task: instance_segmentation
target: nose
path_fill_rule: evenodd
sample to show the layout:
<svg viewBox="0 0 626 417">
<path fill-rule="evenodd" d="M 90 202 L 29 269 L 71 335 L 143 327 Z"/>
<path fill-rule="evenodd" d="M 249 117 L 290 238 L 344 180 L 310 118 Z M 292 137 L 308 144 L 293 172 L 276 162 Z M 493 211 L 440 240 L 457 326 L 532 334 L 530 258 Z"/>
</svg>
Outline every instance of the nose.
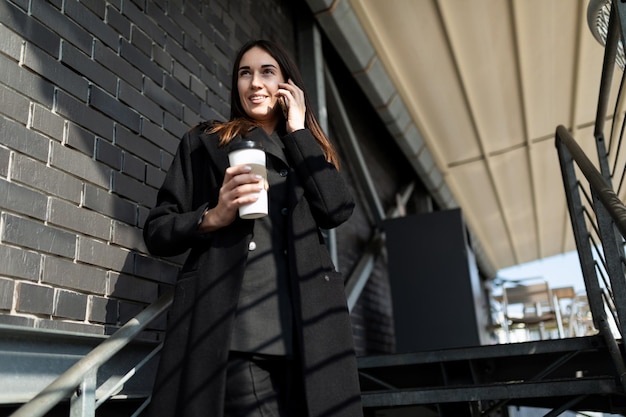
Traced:
<svg viewBox="0 0 626 417">
<path fill-rule="evenodd" d="M 262 87 L 262 85 L 261 78 L 259 74 L 255 72 L 252 76 L 251 83 L 252 88 L 258 89 Z"/>
</svg>

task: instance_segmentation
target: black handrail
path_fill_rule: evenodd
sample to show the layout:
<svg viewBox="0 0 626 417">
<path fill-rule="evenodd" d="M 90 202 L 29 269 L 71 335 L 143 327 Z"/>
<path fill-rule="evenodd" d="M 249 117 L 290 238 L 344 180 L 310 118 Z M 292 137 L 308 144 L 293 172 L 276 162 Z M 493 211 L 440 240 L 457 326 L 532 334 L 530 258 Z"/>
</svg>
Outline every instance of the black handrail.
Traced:
<svg viewBox="0 0 626 417">
<path fill-rule="evenodd" d="M 10 417 L 39 417 L 43 416 L 56 405 L 65 399 L 69 398 L 76 389 L 89 374 L 103 365 L 134 339 L 152 322 L 170 307 L 173 299 L 173 291 L 169 291 L 152 304 L 147 307 L 114 333 L 52 382 L 31 400 L 24 404 L 20 408 L 10 415 Z"/>
<path fill-rule="evenodd" d="M 615 223 L 616 226 L 622 235 L 626 237 L 626 207 L 599 171 L 576 142 L 567 129 L 560 124 L 557 128 L 556 138 L 561 141 L 568 149 L 581 171 Z"/>
</svg>

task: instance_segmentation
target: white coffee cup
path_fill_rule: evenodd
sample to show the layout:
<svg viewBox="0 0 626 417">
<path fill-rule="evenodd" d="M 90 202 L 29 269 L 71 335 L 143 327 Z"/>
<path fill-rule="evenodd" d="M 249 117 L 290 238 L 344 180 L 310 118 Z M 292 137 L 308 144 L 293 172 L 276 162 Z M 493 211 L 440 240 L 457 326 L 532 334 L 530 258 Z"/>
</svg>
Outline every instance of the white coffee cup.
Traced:
<svg viewBox="0 0 626 417">
<path fill-rule="evenodd" d="M 231 166 L 242 165 L 246 165 L 252 168 L 251 174 L 262 175 L 264 188 L 258 192 L 258 198 L 255 202 L 244 205 L 239 208 L 239 216 L 244 219 L 253 219 L 262 217 L 268 215 L 268 199 L 266 183 L 267 179 L 266 162 L 266 156 L 264 150 L 257 142 L 251 141 L 243 141 L 234 144 L 230 147 L 228 157 Z"/>
</svg>

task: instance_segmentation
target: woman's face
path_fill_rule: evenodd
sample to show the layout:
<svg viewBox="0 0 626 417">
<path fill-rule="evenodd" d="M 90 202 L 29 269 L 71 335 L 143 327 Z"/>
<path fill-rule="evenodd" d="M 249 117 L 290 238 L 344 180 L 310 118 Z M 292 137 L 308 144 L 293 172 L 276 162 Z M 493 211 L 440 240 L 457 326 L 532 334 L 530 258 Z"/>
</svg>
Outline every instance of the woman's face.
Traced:
<svg viewBox="0 0 626 417">
<path fill-rule="evenodd" d="M 238 80 L 237 85 L 240 101 L 244 110 L 249 117 L 262 123 L 264 127 L 274 130 L 281 116 L 281 111 L 277 101 L 278 84 L 285 81 L 277 61 L 261 47 L 253 47 L 242 56 L 238 70 Z"/>
</svg>

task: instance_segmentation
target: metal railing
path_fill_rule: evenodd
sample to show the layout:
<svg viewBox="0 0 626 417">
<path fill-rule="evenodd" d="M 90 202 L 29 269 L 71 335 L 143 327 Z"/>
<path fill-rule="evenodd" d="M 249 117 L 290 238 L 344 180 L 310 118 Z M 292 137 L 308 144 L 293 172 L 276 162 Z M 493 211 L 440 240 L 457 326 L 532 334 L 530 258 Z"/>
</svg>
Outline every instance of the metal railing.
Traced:
<svg viewBox="0 0 626 417">
<path fill-rule="evenodd" d="M 137 364 L 122 378 L 102 395 L 96 396 L 98 369 L 134 339 L 152 322 L 168 309 L 172 302 L 173 296 L 173 291 L 169 291 L 129 321 L 112 335 L 77 362 L 64 373 L 52 382 L 37 395 L 14 412 L 10 417 L 41 417 L 62 401 L 70 398 L 70 416 L 93 417 L 97 408 L 116 393 L 125 382 L 161 350 L 163 344 L 160 344 Z M 151 398 L 147 398 L 133 415 L 139 415 Z"/>
<path fill-rule="evenodd" d="M 620 109 L 625 93 L 625 78 L 622 76 L 613 115 L 609 115 L 609 101 L 618 54 L 624 51 L 618 46 L 626 33 L 622 20 L 626 21 L 626 4 L 620 1 L 612 1 L 607 28 L 602 72 L 594 131 L 594 137 L 597 153 L 597 163 L 592 162 L 565 127 L 557 126 L 555 139 L 572 227 L 594 325 L 606 341 L 622 385 L 626 389 L 626 368 L 625 361 L 617 342 L 626 332 L 626 259 L 624 249 L 624 239 L 626 235 L 626 208 L 619 196 L 625 176 L 624 157 L 620 152 L 626 120 L 622 115 L 620 127 Z M 609 132 L 605 137 L 605 124 L 608 119 L 613 119 Z M 616 178 L 619 185 L 616 192 L 612 183 Z M 582 178 L 577 178 L 576 167 L 582 174 Z"/>
</svg>

